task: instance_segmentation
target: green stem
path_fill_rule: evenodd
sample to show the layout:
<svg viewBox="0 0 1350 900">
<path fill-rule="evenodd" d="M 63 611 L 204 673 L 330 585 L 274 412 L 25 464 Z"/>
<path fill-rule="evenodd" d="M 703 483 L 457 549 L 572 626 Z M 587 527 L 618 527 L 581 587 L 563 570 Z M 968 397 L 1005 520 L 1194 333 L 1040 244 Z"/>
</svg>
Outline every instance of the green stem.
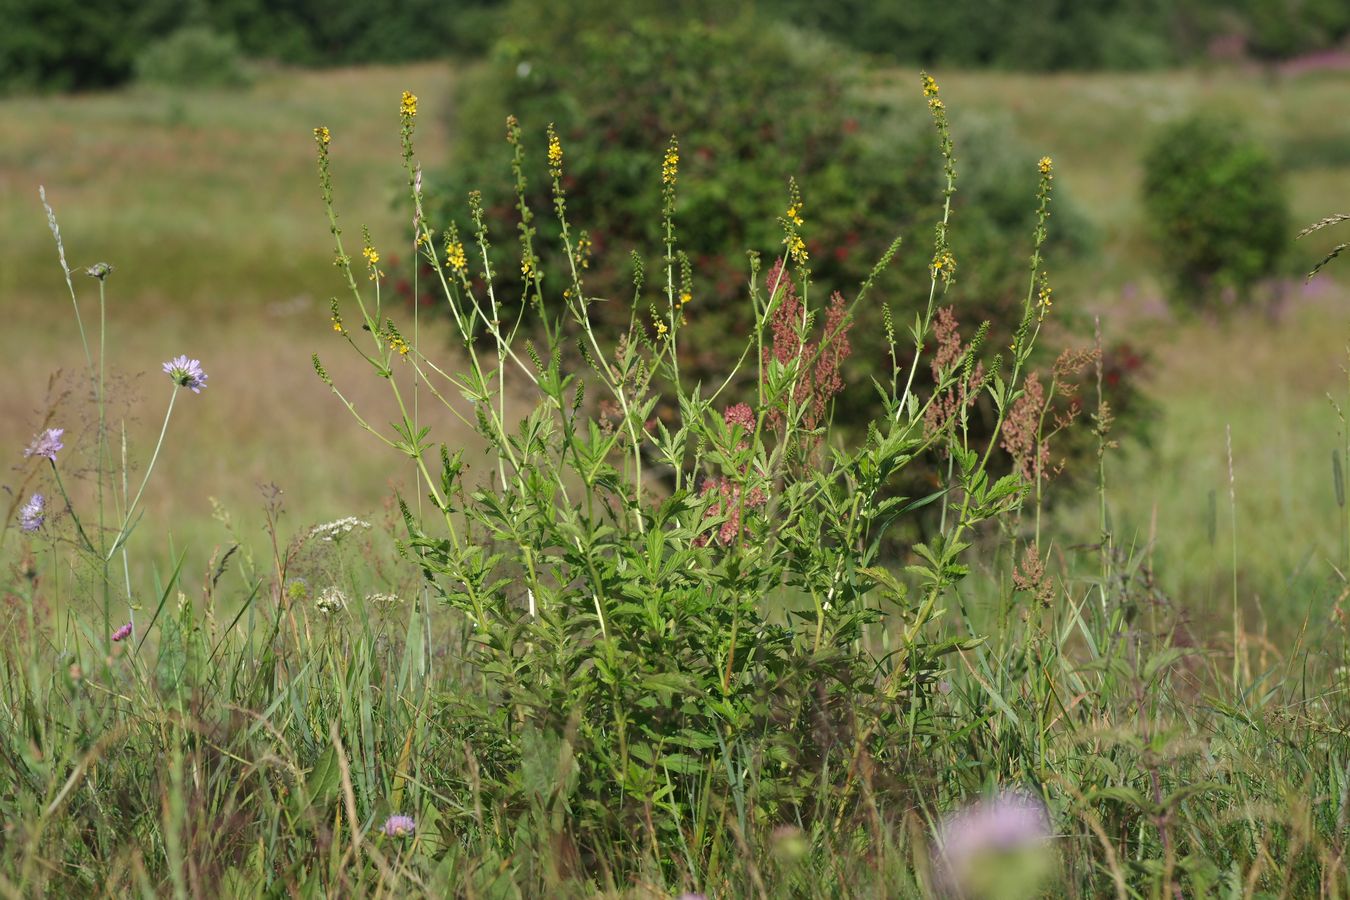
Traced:
<svg viewBox="0 0 1350 900">
<path fill-rule="evenodd" d="M 175 383 L 155 448 L 138 491 L 132 502 L 128 507 L 122 524 L 105 559 L 110 559 L 126 538 L 128 529 L 144 491 L 153 471 L 165 437 L 177 394 L 180 386 Z"/>
</svg>

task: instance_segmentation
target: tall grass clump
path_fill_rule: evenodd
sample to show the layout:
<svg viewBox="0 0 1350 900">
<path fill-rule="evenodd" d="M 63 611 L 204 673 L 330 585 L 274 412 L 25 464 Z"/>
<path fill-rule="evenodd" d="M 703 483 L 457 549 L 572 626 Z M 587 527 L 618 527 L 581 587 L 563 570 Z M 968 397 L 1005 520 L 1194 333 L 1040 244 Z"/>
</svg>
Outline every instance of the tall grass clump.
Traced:
<svg viewBox="0 0 1350 900">
<path fill-rule="evenodd" d="M 754 326 L 719 378 L 692 377 L 686 364 L 700 273 L 681 259 L 685 151 L 674 136 L 651 154 L 647 188 L 659 196 L 659 244 L 631 257 L 628 299 L 593 292 L 566 184 L 573 153 L 552 126 L 536 161 L 515 118 L 505 124 L 518 211 L 513 236 L 492 230 L 477 191 L 467 194 L 468 229 L 431 219 L 415 148 L 418 98 L 404 92 L 397 113 L 413 249 L 454 326 L 452 347 L 426 339 L 419 310 L 390 299 L 388 254 L 366 228 L 353 241 L 337 214 L 342 134 L 313 130 L 341 292 L 330 304 L 332 336 L 388 386 L 395 420 L 363 406 L 316 354 L 314 371 L 417 487 L 398 496 L 384 524 L 351 516 L 285 535 L 281 492 L 265 492 L 268 559 L 223 545 L 196 583 L 178 567 L 134 585 L 124 555 L 143 491 L 124 464 L 91 467 L 111 511 L 96 525 L 60 487 L 65 435 L 50 422 L 30 449 L 53 481 L 16 490 L 5 533 L 9 605 L 27 620 L 4 634 L 0 761 L 13 776 L 0 793 L 0 894 L 29 895 L 610 897 L 947 896 L 1344 896 L 1350 772 L 1343 633 L 1312 621 L 1283 653 L 1243 631 L 1236 586 L 1232 623 L 1195 622 L 1156 586 L 1147 551 L 1113 533 L 1107 478 L 1114 433 L 1100 346 L 1063 358 L 1043 380 L 1031 376 L 1030 359 L 1057 306 L 1044 270 L 1055 166 L 1046 156 L 1024 174 L 1035 226 L 1025 240 L 1024 294 L 1006 342 L 990 347 L 988 324 L 961 338 L 948 299 L 959 253 L 950 228 L 957 156 L 938 83 L 922 76 L 944 177 L 932 244 L 915 250 L 893 242 L 853 292 L 821 298 L 812 274 L 810 182 L 785 181 L 774 257 L 746 256 L 743 297 Z M 1070 373 L 1087 375 L 1075 402 L 1096 454 L 1100 517 L 1092 535 L 1061 535 L 1041 514 Z M 840 369 L 881 272 L 902 252 L 922 254 L 926 276 L 905 304 L 882 314 L 890 367 L 869 384 L 847 384 Z M 839 397 L 857 389 L 877 394 L 881 412 L 857 431 L 835 425 Z M 487 444 L 482 456 L 437 440 L 446 417 L 459 417 Z M 174 398 L 207 380 L 195 359 L 166 362 Z M 940 458 L 926 491 L 904 490 L 910 466 Z M 928 535 L 898 548 L 887 536 L 920 515 Z M 84 384 L 102 398 L 102 356 L 90 348 Z M 513 280 L 501 279 L 494 245 L 514 242 Z M 989 430 L 970 427 L 977 397 L 996 412 Z M 545 257 L 539 221 L 548 215 L 561 248 Z M 109 456 L 103 424 L 89 438 L 94 460 Z M 395 534 L 400 558 L 381 555 L 374 534 Z M 528 202 L 534 179 L 549 185 L 547 210 Z M 128 624 L 118 603 L 155 610 Z M 626 301 L 626 318 L 594 313 Z M 33 486 L 63 497 L 33 503 Z M 72 558 L 88 575 L 68 583 Z"/>
</svg>

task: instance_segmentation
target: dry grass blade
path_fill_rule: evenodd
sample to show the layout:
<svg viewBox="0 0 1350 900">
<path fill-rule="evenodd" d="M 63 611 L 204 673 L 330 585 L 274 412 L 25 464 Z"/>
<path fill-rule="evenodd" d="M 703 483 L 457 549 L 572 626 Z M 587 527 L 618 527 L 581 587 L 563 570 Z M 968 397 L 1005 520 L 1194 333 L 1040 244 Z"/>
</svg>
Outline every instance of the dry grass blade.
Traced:
<svg viewBox="0 0 1350 900">
<path fill-rule="evenodd" d="M 1300 239 L 1312 233 L 1350 219 L 1350 214 L 1334 214 L 1323 219 L 1305 228 L 1296 235 L 1296 239 Z"/>
<path fill-rule="evenodd" d="M 1309 281 L 1314 277 L 1328 264 L 1337 257 L 1345 250 L 1350 247 L 1350 243 L 1342 243 L 1335 247 L 1332 251 L 1313 267 L 1306 277 L 1305 281 Z"/>
</svg>

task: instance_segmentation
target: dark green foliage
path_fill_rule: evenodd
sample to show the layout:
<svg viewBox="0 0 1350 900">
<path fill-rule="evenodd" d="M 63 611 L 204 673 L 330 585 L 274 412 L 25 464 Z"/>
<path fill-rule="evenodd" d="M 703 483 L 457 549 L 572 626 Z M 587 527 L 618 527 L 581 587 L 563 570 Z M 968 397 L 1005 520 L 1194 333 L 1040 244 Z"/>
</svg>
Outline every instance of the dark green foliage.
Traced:
<svg viewBox="0 0 1350 900">
<path fill-rule="evenodd" d="M 482 50 L 493 32 L 496 0 L 372 0 L 363 3 L 337 4 L 313 0 L 145 0 L 0 0 L 0 90 L 54 89 L 61 90 L 111 87 L 128 81 L 134 73 L 136 61 L 150 45 L 185 27 L 205 27 L 236 38 L 245 55 L 305 65 L 329 65 L 421 59 Z"/>
<path fill-rule="evenodd" d="M 0 85 L 0 89 L 84 89 L 121 83 L 131 77 L 136 56 L 154 36 L 168 34 L 182 22 L 180 5 L 172 0 L 100 0 L 88 4 L 79 0 L 0 0 Z"/>
<path fill-rule="evenodd" d="M 218 28 L 237 34 L 247 54 L 307 65 L 329 65 L 433 58 L 453 53 L 469 53 L 483 50 L 494 31 L 495 0 L 375 0 L 359 3 L 335 3 L 311 0 L 206 0 L 210 22 Z"/>
<path fill-rule="evenodd" d="M 1175 280 L 1179 300 L 1192 304 L 1209 302 L 1227 290 L 1245 297 L 1257 281 L 1272 274 L 1290 236 L 1289 213 L 1276 167 L 1264 149 L 1244 133 L 1236 123 L 1199 114 L 1174 123 L 1159 132 L 1144 160 L 1144 202 L 1158 239 L 1163 266 Z"/>
<path fill-rule="evenodd" d="M 1176 32 L 1189 21 L 1188 8 L 1202 4 L 1175 4 L 1166 0 L 1110 0 L 1088 4 L 1074 0 L 988 0 L 959 3 L 877 3 L 861 0 L 821 3 L 808 0 L 772 0 L 763 6 L 786 20 L 804 27 L 819 28 L 859 49 L 903 62 L 1034 70 L 1148 68 L 1176 63 L 1186 53 Z"/>
<path fill-rule="evenodd" d="M 1341 0 L 1248 0 L 1245 11 L 1247 23 L 1245 33 L 1248 47 L 1254 55 L 1270 59 L 1286 58 L 1332 47 L 1350 34 L 1350 5 Z"/>
<path fill-rule="evenodd" d="M 189 26 L 152 45 L 136 59 L 137 78 L 144 82 L 170 86 L 232 87 L 245 84 L 250 80 L 234 37 L 219 34 L 205 27 Z"/>
</svg>

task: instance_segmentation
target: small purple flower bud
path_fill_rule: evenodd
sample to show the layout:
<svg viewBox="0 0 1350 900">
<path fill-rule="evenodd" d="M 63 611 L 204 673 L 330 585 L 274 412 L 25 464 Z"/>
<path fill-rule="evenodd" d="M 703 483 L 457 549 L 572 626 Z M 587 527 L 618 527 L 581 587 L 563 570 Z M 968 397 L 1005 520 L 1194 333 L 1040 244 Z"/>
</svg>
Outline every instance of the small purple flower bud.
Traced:
<svg viewBox="0 0 1350 900">
<path fill-rule="evenodd" d="M 415 830 L 415 823 L 412 817 L 404 815 L 390 815 L 382 827 L 384 835 L 391 837 L 411 837 Z"/>
<path fill-rule="evenodd" d="M 120 642 L 126 639 L 132 635 L 133 627 L 132 623 L 128 622 L 114 631 L 112 637 L 112 642 Z"/>
</svg>

